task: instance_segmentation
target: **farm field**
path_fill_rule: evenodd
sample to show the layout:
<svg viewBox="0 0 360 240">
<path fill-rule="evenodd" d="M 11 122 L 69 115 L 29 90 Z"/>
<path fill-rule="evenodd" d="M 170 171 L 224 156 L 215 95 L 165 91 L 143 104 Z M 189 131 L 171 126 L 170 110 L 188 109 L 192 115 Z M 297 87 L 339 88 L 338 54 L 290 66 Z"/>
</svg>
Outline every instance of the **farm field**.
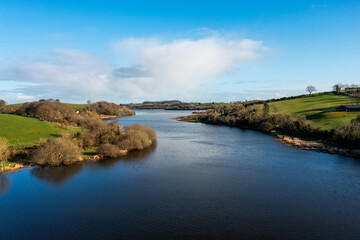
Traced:
<svg viewBox="0 0 360 240">
<path fill-rule="evenodd" d="M 360 112 L 334 112 L 333 109 L 341 105 L 352 105 L 352 98 L 348 96 L 332 94 L 319 94 L 309 95 L 305 97 L 298 98 L 287 100 L 273 102 L 269 103 L 271 111 L 274 112 L 283 113 L 291 115 L 295 117 L 301 115 L 305 115 L 307 119 L 313 121 L 315 125 L 327 130 L 335 129 L 339 127 L 343 124 L 349 122 L 357 116 Z"/>
<path fill-rule="evenodd" d="M 37 119 L 19 116 L 16 115 L 0 114 L 0 136 L 5 138 L 10 142 L 8 143 L 17 147 L 32 146 L 38 144 L 41 139 L 46 139 L 59 136 L 63 132 L 69 132 L 77 130 L 77 128 L 71 127 L 62 127 L 58 124 L 47 122 L 43 122 Z"/>
</svg>

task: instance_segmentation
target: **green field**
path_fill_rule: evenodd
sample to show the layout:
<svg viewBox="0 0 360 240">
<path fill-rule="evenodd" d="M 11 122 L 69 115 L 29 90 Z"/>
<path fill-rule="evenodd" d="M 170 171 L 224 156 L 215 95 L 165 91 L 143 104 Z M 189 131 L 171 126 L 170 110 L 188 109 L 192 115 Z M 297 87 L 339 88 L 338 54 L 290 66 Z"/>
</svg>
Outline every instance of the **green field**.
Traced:
<svg viewBox="0 0 360 240">
<path fill-rule="evenodd" d="M 312 121 L 318 126 L 324 129 L 329 130 L 339 128 L 343 124 L 349 122 L 357 116 L 360 112 L 335 112 L 331 110 L 336 107 L 342 105 L 352 105 L 351 97 L 341 95 L 329 94 L 316 94 L 316 95 L 299 98 L 288 100 L 280 101 L 269 103 L 273 113 L 273 106 L 276 106 L 278 113 L 284 113 L 289 114 L 293 116 L 305 115 L 307 119 Z"/>
<path fill-rule="evenodd" d="M 40 139 L 46 139 L 59 136 L 63 132 L 68 132 L 77 130 L 77 128 L 67 127 L 62 127 L 58 124 L 47 122 L 43 122 L 38 119 L 5 114 L 0 114 L 0 137 L 4 137 L 8 140 L 11 145 L 15 145 L 21 147 L 26 146 L 30 146 L 38 144 Z"/>
</svg>

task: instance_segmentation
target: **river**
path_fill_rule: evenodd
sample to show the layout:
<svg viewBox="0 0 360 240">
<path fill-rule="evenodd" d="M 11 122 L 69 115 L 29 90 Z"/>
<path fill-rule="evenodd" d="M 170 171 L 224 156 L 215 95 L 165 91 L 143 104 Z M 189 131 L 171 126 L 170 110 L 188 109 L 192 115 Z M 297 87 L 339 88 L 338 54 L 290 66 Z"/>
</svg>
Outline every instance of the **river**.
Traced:
<svg viewBox="0 0 360 240">
<path fill-rule="evenodd" d="M 69 166 L 53 168 L 33 167 L 1 176 L 0 209 L 0 239 L 188 239 L 360 239 L 360 160 L 340 156 L 294 149 L 276 141 L 270 136 L 255 131 L 219 126 L 175 121 L 169 118 L 191 114 L 187 111 L 138 110 L 136 115 L 111 120 L 126 125 L 138 123 L 153 127 L 158 133 L 158 141 L 151 148 L 117 159 L 81 163 Z"/>
</svg>

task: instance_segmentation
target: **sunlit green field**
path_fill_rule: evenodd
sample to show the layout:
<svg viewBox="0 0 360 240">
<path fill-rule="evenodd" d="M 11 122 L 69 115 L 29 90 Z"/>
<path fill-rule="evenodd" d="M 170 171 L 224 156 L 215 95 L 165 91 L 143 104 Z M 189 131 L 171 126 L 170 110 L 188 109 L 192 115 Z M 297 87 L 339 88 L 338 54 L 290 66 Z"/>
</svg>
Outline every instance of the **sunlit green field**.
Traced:
<svg viewBox="0 0 360 240">
<path fill-rule="evenodd" d="M 40 139 L 46 139 L 59 136 L 63 132 L 76 131 L 77 128 L 67 127 L 62 127 L 58 124 L 47 122 L 43 122 L 38 119 L 5 114 L 0 114 L 0 137 L 4 137 L 8 140 L 10 144 L 21 147 L 26 146 L 30 146 L 38 144 Z"/>
<path fill-rule="evenodd" d="M 331 94 L 332 95 L 324 94 L 319 94 L 310 96 L 288 100 L 281 101 L 269 103 L 271 107 L 272 112 L 276 111 L 279 113 L 285 113 L 289 114 L 293 116 L 305 115 L 307 119 L 312 121 L 318 126 L 324 129 L 330 130 L 335 129 L 339 127 L 343 124 L 349 122 L 358 115 L 360 114 L 360 112 L 334 112 L 331 110 L 338 106 L 343 105 L 351 105 L 352 101 L 350 97 L 347 96 Z M 274 110 L 274 106 L 276 106 Z"/>
</svg>

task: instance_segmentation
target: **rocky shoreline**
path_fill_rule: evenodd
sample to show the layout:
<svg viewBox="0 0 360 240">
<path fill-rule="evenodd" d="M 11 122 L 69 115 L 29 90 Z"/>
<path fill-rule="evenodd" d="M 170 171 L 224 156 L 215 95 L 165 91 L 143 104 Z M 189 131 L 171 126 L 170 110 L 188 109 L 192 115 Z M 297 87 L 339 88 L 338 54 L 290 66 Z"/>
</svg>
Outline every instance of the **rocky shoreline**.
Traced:
<svg viewBox="0 0 360 240">
<path fill-rule="evenodd" d="M 301 139 L 297 137 L 292 137 L 279 134 L 275 132 L 272 132 L 271 135 L 273 135 L 276 139 L 276 141 L 278 141 L 288 146 L 298 149 L 325 153 L 332 154 L 337 154 L 349 157 L 358 158 L 360 158 L 360 150 L 358 149 L 352 149 L 354 150 L 332 146 L 326 144 L 322 142 L 316 141 L 310 141 Z"/>
</svg>

